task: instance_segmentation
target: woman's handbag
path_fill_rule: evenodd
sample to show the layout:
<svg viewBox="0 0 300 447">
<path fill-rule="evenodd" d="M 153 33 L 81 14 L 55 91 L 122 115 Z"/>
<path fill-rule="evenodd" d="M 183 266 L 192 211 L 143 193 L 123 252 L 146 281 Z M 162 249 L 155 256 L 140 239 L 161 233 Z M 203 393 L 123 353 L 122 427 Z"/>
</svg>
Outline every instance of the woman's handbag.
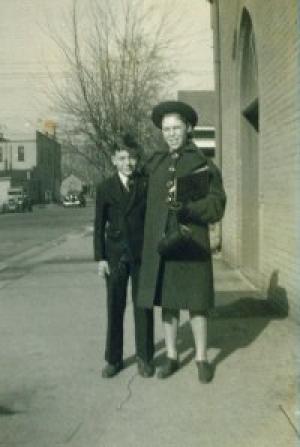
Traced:
<svg viewBox="0 0 300 447">
<path fill-rule="evenodd" d="M 159 254 L 165 258 L 171 259 L 176 258 L 181 255 L 186 246 L 190 239 L 191 235 L 189 228 L 185 225 L 180 224 L 178 218 L 178 212 L 173 209 L 169 209 L 168 220 L 166 230 L 162 238 L 159 242 L 158 246 L 158 250 Z"/>
<path fill-rule="evenodd" d="M 207 235 L 207 229 L 199 227 L 199 225 L 187 224 L 179 223 L 178 212 L 170 209 L 169 214 L 167 227 L 163 237 L 158 244 L 158 252 L 165 260 L 172 260 L 193 259 L 194 257 L 205 256 L 210 253 L 209 239 Z"/>
</svg>

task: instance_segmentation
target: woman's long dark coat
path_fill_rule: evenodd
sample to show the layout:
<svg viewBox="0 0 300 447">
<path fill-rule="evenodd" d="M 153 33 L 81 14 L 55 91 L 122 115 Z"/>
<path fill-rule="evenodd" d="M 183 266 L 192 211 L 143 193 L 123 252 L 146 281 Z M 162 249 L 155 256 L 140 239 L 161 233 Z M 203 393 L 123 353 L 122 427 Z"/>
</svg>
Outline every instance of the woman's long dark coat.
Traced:
<svg viewBox="0 0 300 447">
<path fill-rule="evenodd" d="M 171 163 L 170 155 L 166 152 L 156 153 L 149 164 L 149 182 L 142 262 L 139 285 L 138 306 L 149 308 L 158 303 L 163 307 L 174 309 L 186 309 L 204 312 L 214 306 L 214 295 L 212 261 L 211 255 L 205 255 L 201 254 L 196 258 L 177 261 L 163 261 L 157 251 L 157 245 L 165 230 L 168 213 L 168 206 L 166 202 L 167 192 L 166 184 L 170 175 L 168 169 Z M 210 180 L 209 192 L 206 197 L 196 201 L 188 203 L 185 208 L 185 223 L 197 224 L 197 231 L 201 232 L 203 238 L 209 247 L 209 239 L 208 224 L 219 221 L 222 217 L 224 212 L 226 199 L 219 170 L 194 144 L 190 143 L 182 151 L 177 163 L 176 174 L 180 176 L 190 173 L 208 163 L 209 168 Z"/>
</svg>

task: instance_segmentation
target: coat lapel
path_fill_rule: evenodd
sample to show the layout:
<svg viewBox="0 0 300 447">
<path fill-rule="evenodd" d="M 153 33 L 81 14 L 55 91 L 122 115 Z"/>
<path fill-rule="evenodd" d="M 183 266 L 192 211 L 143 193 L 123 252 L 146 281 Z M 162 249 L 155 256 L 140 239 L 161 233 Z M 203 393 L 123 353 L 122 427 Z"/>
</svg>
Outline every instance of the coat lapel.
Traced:
<svg viewBox="0 0 300 447">
<path fill-rule="evenodd" d="M 113 201 L 118 203 L 122 202 L 122 195 L 123 195 L 120 178 L 119 178 L 118 174 L 115 174 L 111 179 L 111 187 L 109 192 Z"/>
<path fill-rule="evenodd" d="M 177 176 L 182 176 L 186 174 L 190 173 L 194 170 L 199 168 L 207 164 L 206 158 L 202 153 L 195 145 L 191 143 L 184 148 L 182 156 L 179 159 L 177 164 L 176 171 Z"/>
<path fill-rule="evenodd" d="M 138 178 L 136 178 L 133 184 L 132 190 L 128 198 L 128 200 L 124 200 L 124 192 L 122 189 L 121 181 L 117 173 L 111 178 L 112 184 L 111 182 L 110 195 L 114 202 L 119 204 L 119 206 L 123 209 L 125 214 L 129 213 L 136 202 L 139 190 L 139 188 L 143 188 L 143 185 L 140 183 Z"/>
</svg>

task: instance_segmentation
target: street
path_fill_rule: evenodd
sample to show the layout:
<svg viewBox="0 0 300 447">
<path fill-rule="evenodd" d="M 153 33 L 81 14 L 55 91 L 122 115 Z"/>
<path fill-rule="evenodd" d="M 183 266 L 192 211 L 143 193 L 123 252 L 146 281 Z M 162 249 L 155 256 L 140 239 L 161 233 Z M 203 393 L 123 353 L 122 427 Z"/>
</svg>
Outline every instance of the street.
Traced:
<svg viewBox="0 0 300 447">
<path fill-rule="evenodd" d="M 91 227 L 93 223 L 94 210 L 93 203 L 89 202 L 87 207 L 83 208 L 63 208 L 62 206 L 53 204 L 47 205 L 34 205 L 33 212 L 21 213 L 12 213 L 0 214 L 0 233 L 1 237 L 0 248 L 0 263 L 3 263 L 9 257 L 20 254 L 35 247 L 40 247 L 49 242 L 64 236 L 67 233 L 82 231 L 87 227 Z"/>
<path fill-rule="evenodd" d="M 35 233 L 39 235 L 38 241 L 51 240 L 50 235 L 58 239 L 35 250 L 32 244 L 26 245 L 26 250 L 32 256 L 13 255 L 14 264 L 2 270 L 0 277 L 1 332 L 0 337 L 0 445 L 6 447 L 55 447 L 68 445 L 74 447 L 183 447 L 217 447 L 221 445 L 225 447 L 279 447 L 293 445 L 297 435 L 295 431 L 294 368 L 293 352 L 295 325 L 290 319 L 268 314 L 266 304 L 240 275 L 229 267 L 219 258 L 215 259 L 217 307 L 209 327 L 209 358 L 216 368 L 215 377 L 210 385 L 199 384 L 193 359 L 193 343 L 187 314 L 182 314 L 178 345 L 180 358 L 180 370 L 165 382 L 155 378 L 145 379 L 138 376 L 134 359 L 134 338 L 131 301 L 129 299 L 125 319 L 124 353 L 125 368 L 118 376 L 109 380 L 102 379 L 100 372 L 104 362 L 106 317 L 105 284 L 97 275 L 97 269 L 92 257 L 91 207 L 84 210 L 67 210 L 55 208 L 37 211 L 35 223 L 29 229 L 34 216 L 1 216 L 9 222 L 15 222 L 14 231 L 19 236 L 24 225 L 28 239 L 32 241 Z M 160 312 L 157 308 L 155 322 L 156 342 L 156 366 L 160 366 L 164 353 L 164 346 Z"/>
</svg>

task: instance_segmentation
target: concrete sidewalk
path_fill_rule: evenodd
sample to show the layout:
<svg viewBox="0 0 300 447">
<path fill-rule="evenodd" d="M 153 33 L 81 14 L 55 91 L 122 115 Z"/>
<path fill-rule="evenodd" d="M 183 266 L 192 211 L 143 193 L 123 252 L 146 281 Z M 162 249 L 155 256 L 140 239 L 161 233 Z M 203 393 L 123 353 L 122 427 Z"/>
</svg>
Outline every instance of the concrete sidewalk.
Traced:
<svg viewBox="0 0 300 447">
<path fill-rule="evenodd" d="M 27 446 L 36 447 L 72 446 L 77 447 L 178 447 L 271 447 L 294 446 L 297 442 L 295 402 L 295 382 L 296 378 L 295 353 L 297 324 L 288 318 L 281 318 L 270 311 L 267 301 L 262 301 L 248 283 L 219 259 L 215 259 L 215 274 L 217 294 L 217 307 L 209 322 L 209 358 L 217 368 L 212 384 L 204 385 L 198 382 L 193 356 L 193 343 L 186 313 L 183 311 L 179 337 L 179 348 L 182 367 L 174 376 L 164 381 L 156 379 L 144 379 L 137 375 L 134 359 L 134 340 L 131 301 L 128 302 L 125 325 L 125 350 L 126 368 L 116 377 L 108 381 L 101 378 L 100 371 L 103 365 L 106 319 L 104 283 L 96 275 L 96 265 L 92 260 L 92 238 L 88 233 L 84 236 L 73 234 L 55 246 L 25 261 L 13 270 L 3 270 L 0 274 L 1 335 L 0 340 L 1 369 L 0 376 L 0 445 L 7 447 Z M 161 363 L 164 353 L 160 309 L 156 309 L 157 366 Z"/>
</svg>

